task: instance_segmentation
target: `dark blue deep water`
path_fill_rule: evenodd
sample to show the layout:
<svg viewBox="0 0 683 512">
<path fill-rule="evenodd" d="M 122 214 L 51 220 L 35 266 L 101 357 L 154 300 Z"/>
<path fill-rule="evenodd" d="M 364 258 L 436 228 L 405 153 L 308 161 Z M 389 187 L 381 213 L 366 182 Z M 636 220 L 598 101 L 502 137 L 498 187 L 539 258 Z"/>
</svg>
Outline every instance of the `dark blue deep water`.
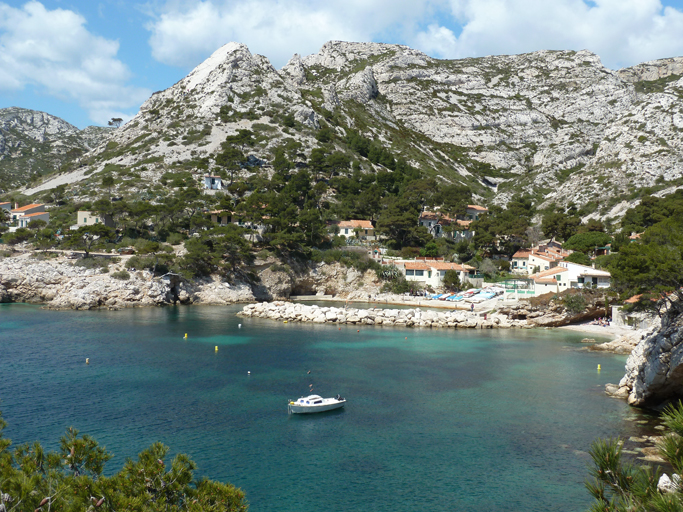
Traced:
<svg viewBox="0 0 683 512">
<path fill-rule="evenodd" d="M 157 440 L 169 445 L 174 453 L 186 452 L 199 464 L 199 474 L 235 484 L 246 491 L 252 511 L 584 511 L 591 502 L 582 484 L 587 475 L 589 445 L 597 436 L 631 436 L 635 427 L 626 403 L 606 397 L 603 391 L 605 382 L 617 382 L 623 374 L 625 357 L 579 351 L 582 335 L 554 330 L 510 331 L 433 330 L 363 327 L 290 324 L 235 317 L 239 307 L 175 307 L 107 312 L 54 312 L 27 305 L 0 305 L 0 407 L 9 425 L 5 433 L 15 444 L 37 440 L 53 450 L 69 425 L 91 435 L 115 455 L 107 466 L 112 474 L 128 459 Z M 343 395 L 349 400 L 345 410 L 304 417 L 287 415 L 286 400 L 306 393 L 310 383 L 321 396 Z"/>
</svg>

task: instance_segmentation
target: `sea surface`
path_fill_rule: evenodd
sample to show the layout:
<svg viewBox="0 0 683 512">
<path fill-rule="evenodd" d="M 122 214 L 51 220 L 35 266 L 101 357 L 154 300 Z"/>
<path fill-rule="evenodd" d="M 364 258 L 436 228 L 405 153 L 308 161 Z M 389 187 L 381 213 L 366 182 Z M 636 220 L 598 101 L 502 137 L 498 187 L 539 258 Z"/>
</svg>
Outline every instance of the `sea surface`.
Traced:
<svg viewBox="0 0 683 512">
<path fill-rule="evenodd" d="M 57 449 L 60 436 L 71 426 L 93 436 L 115 456 L 106 466 L 109 473 L 117 472 L 124 462 L 157 440 L 197 461 L 199 474 L 238 485 L 247 493 L 251 511 L 578 511 L 587 509 L 591 501 L 584 486 L 590 460 L 587 452 L 594 438 L 636 435 L 635 413 L 623 402 L 604 395 L 605 382 L 618 382 L 624 372 L 625 357 L 580 351 L 582 334 L 555 330 L 442 330 L 297 324 L 236 317 L 241 306 L 186 306 L 108 311 L 48 311 L 32 305 L 0 304 L 0 409 L 9 425 L 4 434 L 16 444 L 38 440 L 48 449 Z M 310 387 L 324 397 L 340 394 L 349 400 L 345 409 L 311 416 L 287 416 L 287 400 L 307 394 Z"/>
</svg>

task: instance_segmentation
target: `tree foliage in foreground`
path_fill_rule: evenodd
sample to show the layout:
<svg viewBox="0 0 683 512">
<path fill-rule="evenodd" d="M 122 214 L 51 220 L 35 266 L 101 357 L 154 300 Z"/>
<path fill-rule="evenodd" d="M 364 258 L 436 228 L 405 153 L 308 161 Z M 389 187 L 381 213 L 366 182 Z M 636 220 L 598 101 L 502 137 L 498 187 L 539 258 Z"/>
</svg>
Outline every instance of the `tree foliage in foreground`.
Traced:
<svg viewBox="0 0 683 512">
<path fill-rule="evenodd" d="M 144 512 L 179 511 L 242 512 L 248 509 L 244 493 L 232 485 L 193 477 L 196 465 L 187 455 L 179 454 L 167 462 L 169 448 L 157 442 L 139 454 L 137 460 L 128 460 L 121 471 L 111 476 L 103 476 L 105 464 L 112 456 L 89 435 L 81 435 L 71 427 L 61 439 L 59 450 L 46 453 L 39 443 L 20 445 L 11 450 L 11 441 L 1 435 L 6 424 L 0 415 L 0 510 L 8 512 L 17 511 L 135 511 Z"/>
<path fill-rule="evenodd" d="M 674 492 L 662 493 L 657 488 L 661 471 L 650 466 L 639 466 L 627 463 L 622 460 L 622 446 L 616 439 L 594 441 L 590 453 L 594 463 L 590 472 L 591 478 L 586 483 L 586 487 L 595 501 L 590 512 L 622 512 L 641 511 L 664 512 L 683 512 L 683 486 L 679 486 Z M 663 415 L 663 422 L 668 431 L 659 447 L 660 455 L 672 466 L 675 473 L 679 475 L 683 472 L 683 405 L 679 402 L 677 406 L 668 406 Z"/>
</svg>

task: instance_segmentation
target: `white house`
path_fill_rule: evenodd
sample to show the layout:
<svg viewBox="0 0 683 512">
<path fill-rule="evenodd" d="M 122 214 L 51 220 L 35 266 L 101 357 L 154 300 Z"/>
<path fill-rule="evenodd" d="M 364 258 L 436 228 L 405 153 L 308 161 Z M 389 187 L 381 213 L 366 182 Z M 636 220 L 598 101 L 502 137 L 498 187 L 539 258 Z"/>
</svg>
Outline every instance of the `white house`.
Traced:
<svg viewBox="0 0 683 512">
<path fill-rule="evenodd" d="M 461 282 L 467 281 L 475 276 L 476 268 L 466 265 L 435 260 L 413 260 L 408 261 L 399 261 L 393 262 L 402 270 L 407 281 L 417 282 L 436 288 L 443 286 L 443 279 L 447 270 L 455 270 L 458 274 Z"/>
<path fill-rule="evenodd" d="M 582 288 L 586 286 L 590 286 L 594 288 L 609 288 L 611 280 L 611 274 L 606 271 L 596 269 L 592 267 L 564 261 L 559 262 L 560 267 L 567 269 L 566 274 L 558 274 L 558 283 L 561 291 L 570 288 Z"/>
<path fill-rule="evenodd" d="M 339 229 L 339 236 L 350 237 L 356 236 L 356 230 L 358 230 L 358 234 L 361 239 L 365 239 L 375 236 L 374 226 L 370 220 L 349 220 L 347 221 L 340 221 L 336 223 Z"/>
<path fill-rule="evenodd" d="M 70 226 L 70 230 L 75 230 L 83 226 L 93 225 L 98 224 L 103 224 L 108 227 L 115 227 L 115 224 L 111 216 L 107 215 L 102 215 L 98 213 L 90 211 L 77 211 L 77 224 Z"/>
<path fill-rule="evenodd" d="M 487 208 L 477 205 L 467 205 L 466 212 L 466 217 L 470 220 L 479 220 L 480 216 L 488 212 Z"/>
<path fill-rule="evenodd" d="M 534 295 L 537 296 L 547 293 L 559 293 L 561 290 L 558 283 L 566 281 L 564 277 L 568 272 L 566 268 L 560 267 L 558 266 L 529 275 L 534 285 Z"/>
<path fill-rule="evenodd" d="M 203 177 L 204 179 L 204 188 L 211 190 L 220 190 L 224 189 L 222 179 L 220 176 L 215 176 L 207 175 Z"/>
<path fill-rule="evenodd" d="M 37 220 L 42 220 L 49 224 L 49 212 L 37 212 L 25 214 L 17 218 L 17 227 L 21 228 L 25 228 L 29 226 L 30 222 Z"/>
<path fill-rule="evenodd" d="M 533 271 L 533 267 L 529 268 L 529 257 L 532 251 L 522 249 L 514 253 L 512 258 L 511 267 L 511 272 L 519 274 L 531 274 Z"/>
<path fill-rule="evenodd" d="M 562 249 L 559 243 L 552 241 L 547 241 L 529 249 L 520 249 L 513 255 L 511 265 L 511 272 L 519 274 L 532 274 L 535 270 L 542 271 L 556 267 L 562 259 L 574 251 Z"/>
</svg>

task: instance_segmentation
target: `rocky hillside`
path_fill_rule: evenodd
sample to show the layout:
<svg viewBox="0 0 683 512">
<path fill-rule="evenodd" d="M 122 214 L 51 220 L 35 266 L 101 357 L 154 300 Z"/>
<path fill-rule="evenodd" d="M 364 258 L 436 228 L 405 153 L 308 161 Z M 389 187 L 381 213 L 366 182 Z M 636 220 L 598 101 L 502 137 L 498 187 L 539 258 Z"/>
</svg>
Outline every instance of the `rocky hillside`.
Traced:
<svg viewBox="0 0 683 512">
<path fill-rule="evenodd" d="M 0 193 L 17 187 L 33 180 L 42 175 L 52 173 L 58 170 L 66 170 L 72 162 L 77 162 L 81 156 L 94 148 L 110 135 L 111 129 L 92 126 L 81 130 L 59 118 L 46 113 L 15 107 L 0 109 Z"/>
<path fill-rule="evenodd" d="M 331 129 L 333 149 L 349 153 L 367 173 L 380 167 L 354 152 L 342 139 L 350 128 L 378 141 L 426 173 L 447 182 L 468 184 L 482 200 L 503 204 L 516 192 L 530 193 L 538 204 L 581 205 L 595 217 L 618 217 L 647 187 L 649 192 L 670 191 L 683 184 L 683 58 L 665 59 L 614 72 L 604 67 L 597 56 L 587 51 L 544 51 L 521 55 L 439 61 L 405 46 L 370 43 L 330 42 L 316 54 L 305 57 L 295 56 L 279 71 L 265 57 L 251 54 L 246 46 L 234 42 L 223 46 L 185 78 L 146 101 L 135 118 L 114 133 L 110 141 L 87 156 L 92 171 L 108 168 L 137 176 L 144 185 L 168 172 L 189 171 L 200 173 L 215 170 L 215 158 L 222 142 L 242 128 L 255 132 L 255 145 L 244 148 L 259 165 L 272 160 L 274 147 L 285 146 L 300 164 L 327 138 L 320 135 L 321 128 Z"/>
</svg>

